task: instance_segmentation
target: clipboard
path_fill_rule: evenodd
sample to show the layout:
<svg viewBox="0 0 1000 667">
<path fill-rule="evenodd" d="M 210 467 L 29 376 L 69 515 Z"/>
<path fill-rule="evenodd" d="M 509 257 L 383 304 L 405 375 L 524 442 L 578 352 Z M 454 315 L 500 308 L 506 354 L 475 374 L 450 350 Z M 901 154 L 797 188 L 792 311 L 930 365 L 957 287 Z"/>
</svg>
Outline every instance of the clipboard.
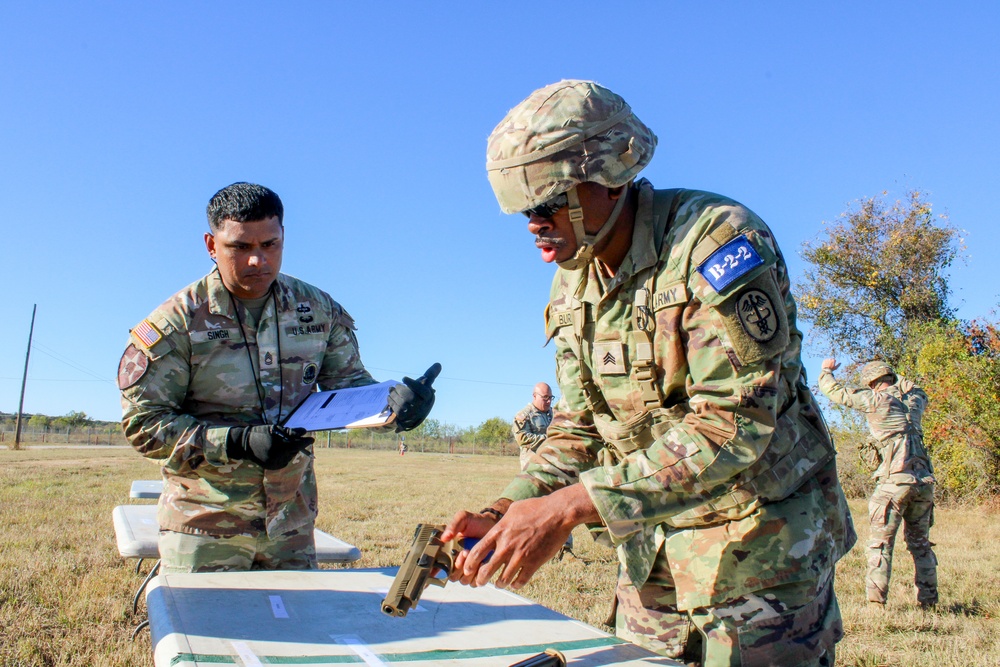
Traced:
<svg viewBox="0 0 1000 667">
<path fill-rule="evenodd" d="M 375 384 L 311 393 L 287 416 L 281 425 L 288 428 L 303 428 L 311 432 L 330 430 L 379 427 L 394 423 L 396 416 L 388 407 L 387 401 L 389 392 L 394 385 L 402 384 L 395 379 Z"/>
</svg>

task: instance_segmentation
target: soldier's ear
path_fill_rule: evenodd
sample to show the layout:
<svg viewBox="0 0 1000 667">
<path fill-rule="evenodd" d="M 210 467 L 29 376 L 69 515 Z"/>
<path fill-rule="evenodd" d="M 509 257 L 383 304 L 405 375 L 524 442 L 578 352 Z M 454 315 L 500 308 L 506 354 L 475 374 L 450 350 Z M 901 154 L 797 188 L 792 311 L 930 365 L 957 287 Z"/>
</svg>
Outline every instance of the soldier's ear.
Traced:
<svg viewBox="0 0 1000 667">
<path fill-rule="evenodd" d="M 209 255 L 213 262 L 217 261 L 216 260 L 216 249 L 214 236 L 210 233 L 206 232 L 204 236 L 205 245 Z"/>
</svg>

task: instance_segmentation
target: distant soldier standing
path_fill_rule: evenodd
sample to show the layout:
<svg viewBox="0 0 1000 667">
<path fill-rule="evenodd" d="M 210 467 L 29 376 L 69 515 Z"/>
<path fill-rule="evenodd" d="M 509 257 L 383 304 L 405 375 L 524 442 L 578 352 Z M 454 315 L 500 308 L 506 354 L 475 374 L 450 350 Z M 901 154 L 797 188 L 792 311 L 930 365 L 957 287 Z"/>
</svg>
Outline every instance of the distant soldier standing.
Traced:
<svg viewBox="0 0 1000 667">
<path fill-rule="evenodd" d="M 552 408 L 553 394 L 550 386 L 546 383 L 540 382 L 534 387 L 532 402 L 514 416 L 512 427 L 512 433 L 520 449 L 520 456 L 519 460 L 522 471 L 526 470 L 532 455 L 545 442 L 547 429 L 551 422 L 553 415 Z M 560 561 L 565 553 L 571 553 L 575 542 L 571 533 L 557 557 Z"/>
<path fill-rule="evenodd" d="M 546 334 L 554 341 L 560 397 L 544 443 L 494 504 L 477 513 L 457 512 L 442 536 L 483 537 L 476 547 L 459 555 L 451 578 L 473 585 L 524 586 L 578 524 L 605 529 L 620 558 L 615 634 L 661 654 L 701 666 L 832 665 L 843 629 L 833 584 L 834 565 L 857 539 L 836 473 L 835 451 L 803 371 L 788 272 L 772 233 L 758 216 L 733 200 L 707 192 L 679 189 L 659 190 L 636 175 L 651 161 L 657 140 L 621 97 L 592 81 L 569 80 L 539 89 L 509 112 L 487 140 L 487 174 L 502 211 L 523 214 L 543 261 L 557 263 L 546 319 Z"/>
<path fill-rule="evenodd" d="M 818 386 L 830 400 L 865 413 L 870 429 L 870 439 L 862 448 L 862 458 L 873 471 L 876 486 L 869 503 L 871 534 L 868 546 L 867 600 L 883 605 L 887 600 L 895 538 L 901 523 L 907 547 L 914 561 L 917 600 L 921 607 L 930 607 L 938 603 L 936 560 L 929 537 L 929 530 L 933 524 L 934 482 L 932 464 L 924 447 L 921 419 L 928 402 L 927 394 L 912 382 L 896 375 L 889 365 L 881 361 L 870 362 L 861 369 L 861 381 L 865 387 L 846 386 L 834 378 L 833 373 L 839 366 L 832 357 L 822 363 Z"/>
<path fill-rule="evenodd" d="M 263 569 L 315 569 L 316 561 L 313 532 L 317 509 L 317 490 L 310 447 L 313 441 L 303 430 L 282 428 L 281 422 L 310 392 L 366 385 L 376 382 L 361 363 L 353 320 L 343 307 L 318 288 L 280 272 L 284 242 L 283 205 L 277 194 L 264 186 L 236 182 L 214 194 L 207 207 L 209 232 L 204 235 L 205 247 L 216 266 L 210 273 L 174 295 L 134 328 L 117 372 L 123 410 L 122 426 L 128 441 L 144 456 L 161 462 L 165 484 L 159 503 L 161 573 Z M 389 405 L 396 414 L 396 430 L 412 429 L 427 416 L 435 399 L 430 379 L 405 380 L 390 391 Z"/>
<path fill-rule="evenodd" d="M 532 402 L 514 416 L 512 426 L 512 434 L 520 449 L 520 464 L 522 470 L 526 469 L 530 456 L 545 440 L 547 429 L 552 420 L 552 405 L 553 395 L 550 386 L 540 381 L 534 388 Z"/>
</svg>

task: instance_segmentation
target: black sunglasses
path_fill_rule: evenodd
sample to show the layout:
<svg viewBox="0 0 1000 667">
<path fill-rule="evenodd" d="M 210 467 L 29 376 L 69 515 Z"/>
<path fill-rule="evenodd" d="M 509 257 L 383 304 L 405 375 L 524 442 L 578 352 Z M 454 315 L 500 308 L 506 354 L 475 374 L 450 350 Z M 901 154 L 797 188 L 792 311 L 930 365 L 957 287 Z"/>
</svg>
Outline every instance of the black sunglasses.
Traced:
<svg viewBox="0 0 1000 667">
<path fill-rule="evenodd" d="M 523 211 L 523 214 L 528 217 L 536 216 L 545 219 L 549 219 L 560 209 L 568 205 L 568 195 L 564 192 L 535 207 Z"/>
</svg>

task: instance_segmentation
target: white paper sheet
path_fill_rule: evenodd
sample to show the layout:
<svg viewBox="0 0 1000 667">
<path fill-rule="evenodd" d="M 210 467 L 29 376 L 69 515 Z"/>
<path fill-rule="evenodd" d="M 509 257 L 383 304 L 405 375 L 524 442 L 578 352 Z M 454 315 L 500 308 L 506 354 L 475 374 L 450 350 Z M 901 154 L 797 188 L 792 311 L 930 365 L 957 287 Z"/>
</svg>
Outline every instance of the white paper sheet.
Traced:
<svg viewBox="0 0 1000 667">
<path fill-rule="evenodd" d="M 284 426 L 291 428 L 304 428 L 309 431 L 315 431 L 372 426 L 377 426 L 387 423 L 394 415 L 387 408 L 388 395 L 391 388 L 400 382 L 390 380 L 381 383 L 360 387 L 348 388 L 310 394 L 285 422 Z"/>
</svg>

